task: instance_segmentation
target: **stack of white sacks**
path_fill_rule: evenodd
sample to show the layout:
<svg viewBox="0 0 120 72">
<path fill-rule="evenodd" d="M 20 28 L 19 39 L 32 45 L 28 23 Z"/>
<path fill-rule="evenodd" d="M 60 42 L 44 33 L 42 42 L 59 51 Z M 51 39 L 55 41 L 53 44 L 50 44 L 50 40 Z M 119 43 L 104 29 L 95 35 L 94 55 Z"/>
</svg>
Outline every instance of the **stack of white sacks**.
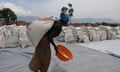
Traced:
<svg viewBox="0 0 120 72">
<path fill-rule="evenodd" d="M 57 40 L 67 42 L 76 42 L 74 41 L 79 42 L 80 42 L 84 43 L 94 41 L 100 41 L 107 40 L 120 39 L 120 26 L 115 27 L 109 26 L 105 26 L 101 25 L 96 27 L 88 26 L 84 26 L 76 27 L 70 26 L 64 27 L 62 28 L 62 32 L 61 33 L 57 39 Z"/>
<path fill-rule="evenodd" d="M 5 25 L 0 27 L 0 48 L 12 48 L 19 47 L 24 48 L 28 46 L 31 46 L 32 45 L 30 41 L 29 40 L 28 36 L 27 35 L 27 30 L 26 26 L 16 26 L 16 24 L 12 24 L 14 25 Z"/>
</svg>

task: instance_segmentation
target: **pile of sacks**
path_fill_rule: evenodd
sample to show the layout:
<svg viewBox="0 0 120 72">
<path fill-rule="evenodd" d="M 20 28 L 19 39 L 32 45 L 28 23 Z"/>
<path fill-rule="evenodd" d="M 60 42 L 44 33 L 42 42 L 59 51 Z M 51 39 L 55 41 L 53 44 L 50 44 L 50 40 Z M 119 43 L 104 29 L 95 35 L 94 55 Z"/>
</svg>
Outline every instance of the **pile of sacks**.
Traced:
<svg viewBox="0 0 120 72">
<path fill-rule="evenodd" d="M 14 25 L 4 25 L 0 27 L 0 48 L 9 48 L 20 47 L 24 48 L 28 46 L 31 46 L 32 45 L 30 41 L 29 40 L 28 36 L 27 35 L 27 30 L 26 26 L 16 26 L 16 24 L 12 24 Z"/>
<path fill-rule="evenodd" d="M 80 42 L 84 43 L 94 41 L 99 41 L 108 40 L 112 40 L 118 38 L 120 38 L 120 26 L 113 27 L 111 26 L 107 26 L 101 25 L 96 27 L 88 26 L 82 26 L 78 27 L 68 26 L 62 28 L 62 32 L 61 33 L 57 39 L 57 40 L 67 42 Z"/>
</svg>

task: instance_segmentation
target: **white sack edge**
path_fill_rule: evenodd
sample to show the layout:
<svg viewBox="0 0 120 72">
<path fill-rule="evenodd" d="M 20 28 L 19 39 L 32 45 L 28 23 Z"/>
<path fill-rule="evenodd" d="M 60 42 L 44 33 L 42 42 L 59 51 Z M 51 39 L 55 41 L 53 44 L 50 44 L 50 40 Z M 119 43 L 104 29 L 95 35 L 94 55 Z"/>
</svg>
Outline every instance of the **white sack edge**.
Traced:
<svg viewBox="0 0 120 72">
<path fill-rule="evenodd" d="M 45 34 L 53 25 L 54 21 L 52 20 L 44 21 L 40 20 L 36 20 L 32 22 L 28 27 L 28 36 L 30 39 L 34 47 L 36 47 L 41 39 Z"/>
</svg>

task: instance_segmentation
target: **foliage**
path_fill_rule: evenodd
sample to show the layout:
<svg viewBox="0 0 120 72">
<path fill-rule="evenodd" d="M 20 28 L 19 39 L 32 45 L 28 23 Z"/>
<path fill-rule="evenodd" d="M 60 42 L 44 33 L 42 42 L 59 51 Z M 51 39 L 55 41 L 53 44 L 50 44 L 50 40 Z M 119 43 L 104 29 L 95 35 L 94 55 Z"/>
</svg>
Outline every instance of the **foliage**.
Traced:
<svg viewBox="0 0 120 72">
<path fill-rule="evenodd" d="M 2 13 L 1 15 L 2 11 L 1 9 L 0 12 L 0 18 L 2 18 Z"/>
<path fill-rule="evenodd" d="M 0 12 L 1 17 L 3 17 L 6 24 L 9 25 L 15 22 L 16 22 L 17 18 L 16 14 L 9 8 L 3 8 Z"/>
</svg>

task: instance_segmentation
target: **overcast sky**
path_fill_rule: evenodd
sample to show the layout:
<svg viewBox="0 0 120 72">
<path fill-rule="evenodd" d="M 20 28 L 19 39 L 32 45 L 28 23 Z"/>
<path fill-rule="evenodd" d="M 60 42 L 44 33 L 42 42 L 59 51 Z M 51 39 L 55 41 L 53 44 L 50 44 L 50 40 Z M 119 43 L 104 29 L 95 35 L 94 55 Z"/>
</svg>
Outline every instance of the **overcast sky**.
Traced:
<svg viewBox="0 0 120 72">
<path fill-rule="evenodd" d="M 59 17 L 59 15 L 61 7 L 66 6 L 67 6 L 68 3 L 72 3 L 73 5 L 74 10 L 75 10 L 74 14 L 74 18 L 111 18 L 115 20 L 120 20 L 120 0 L 0 0 L 0 9 L 1 9 L 5 7 L 11 8 L 17 15 L 26 16 L 35 16 L 44 17 L 51 16 L 55 16 Z"/>
</svg>

